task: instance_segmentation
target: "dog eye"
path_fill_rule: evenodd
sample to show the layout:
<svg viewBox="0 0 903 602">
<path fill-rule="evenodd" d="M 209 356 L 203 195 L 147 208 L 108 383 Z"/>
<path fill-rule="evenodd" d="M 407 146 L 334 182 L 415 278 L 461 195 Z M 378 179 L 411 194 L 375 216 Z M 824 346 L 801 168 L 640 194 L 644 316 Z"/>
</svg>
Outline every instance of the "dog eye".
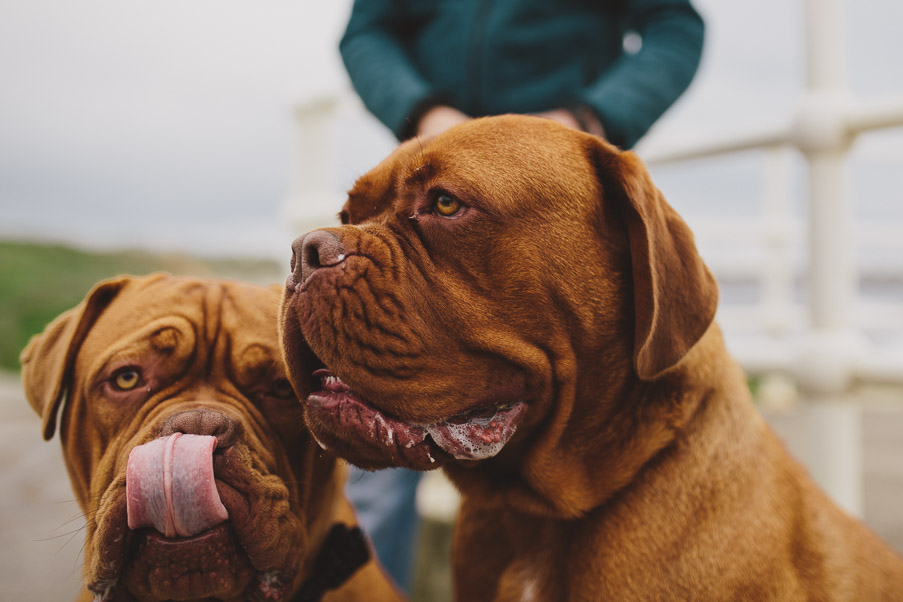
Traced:
<svg viewBox="0 0 903 602">
<path fill-rule="evenodd" d="M 115 373 L 113 377 L 113 383 L 116 388 L 122 391 L 126 391 L 134 389 L 141 382 L 141 374 L 137 369 L 129 367 L 120 370 Z"/>
<path fill-rule="evenodd" d="M 282 378 L 276 380 L 270 388 L 270 395 L 282 399 L 287 399 L 294 396 L 294 392 L 291 385 L 287 379 Z"/>
<path fill-rule="evenodd" d="M 436 199 L 434 203 L 434 209 L 437 214 L 443 217 L 451 217 L 460 212 L 464 205 L 456 198 L 447 194 L 440 194 Z"/>
</svg>

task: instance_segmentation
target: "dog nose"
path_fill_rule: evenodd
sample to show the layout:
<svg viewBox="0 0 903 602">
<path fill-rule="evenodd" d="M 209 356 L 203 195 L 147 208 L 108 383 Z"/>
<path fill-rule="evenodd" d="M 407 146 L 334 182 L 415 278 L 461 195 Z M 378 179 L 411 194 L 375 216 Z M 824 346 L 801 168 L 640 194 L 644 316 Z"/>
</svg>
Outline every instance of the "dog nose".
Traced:
<svg viewBox="0 0 903 602">
<path fill-rule="evenodd" d="M 240 424 L 224 414 L 215 410 L 203 409 L 195 409 L 176 413 L 166 419 L 161 428 L 160 437 L 166 437 L 176 433 L 213 436 L 217 438 L 217 449 L 222 449 L 235 443 L 240 435 L 241 429 Z"/>
<path fill-rule="evenodd" d="M 323 230 L 315 230 L 304 235 L 295 240 L 292 246 L 293 251 L 292 268 L 294 282 L 298 284 L 305 282 L 316 270 L 341 264 L 345 260 L 346 251 L 339 237 L 331 232 Z"/>
</svg>

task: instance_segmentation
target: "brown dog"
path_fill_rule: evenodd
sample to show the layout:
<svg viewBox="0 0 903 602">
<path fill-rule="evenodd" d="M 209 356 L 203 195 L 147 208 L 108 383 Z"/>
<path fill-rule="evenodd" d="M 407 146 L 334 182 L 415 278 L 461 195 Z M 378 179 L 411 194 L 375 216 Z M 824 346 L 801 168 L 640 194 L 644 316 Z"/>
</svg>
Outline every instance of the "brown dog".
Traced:
<svg viewBox="0 0 903 602">
<path fill-rule="evenodd" d="M 638 158 L 592 137 L 537 118 L 508 116 L 470 121 L 426 142 L 408 142 L 354 185 L 342 215 L 344 227 L 313 231 L 295 241 L 294 267 L 283 298 L 282 327 L 291 380 L 304 395 L 307 423 L 319 441 L 362 467 L 403 466 L 424 470 L 442 466 L 464 495 L 453 554 L 457 600 L 858 600 L 903 599 L 903 561 L 865 527 L 833 506 L 789 456 L 754 408 L 740 367 L 728 356 L 714 320 L 717 286 L 697 253 L 691 232 L 654 186 Z"/>
<path fill-rule="evenodd" d="M 122 277 L 100 283 L 79 306 L 61 315 L 28 345 L 22 355 L 24 385 L 29 401 L 43 419 L 45 439 L 52 438 L 61 405 L 61 441 L 73 488 L 87 519 L 83 598 L 108 601 L 191 599 L 256 600 L 319 600 L 326 589 L 338 588 L 323 600 L 397 600 L 397 594 L 374 561 L 367 562 L 367 545 L 354 526 L 354 514 L 343 495 L 345 470 L 331 455 L 323 455 L 304 427 L 300 406 L 285 376 L 275 323 L 281 290 L 223 281 L 204 281 L 155 275 L 141 278 Z"/>
</svg>

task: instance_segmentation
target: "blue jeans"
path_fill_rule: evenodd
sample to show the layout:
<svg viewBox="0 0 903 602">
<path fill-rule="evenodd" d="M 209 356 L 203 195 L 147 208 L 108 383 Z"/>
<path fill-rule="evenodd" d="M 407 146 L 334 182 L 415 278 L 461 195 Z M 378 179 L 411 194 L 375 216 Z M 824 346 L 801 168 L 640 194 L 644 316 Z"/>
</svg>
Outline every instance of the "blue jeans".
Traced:
<svg viewBox="0 0 903 602">
<path fill-rule="evenodd" d="M 371 539 L 380 562 L 399 587 L 409 594 L 412 586 L 414 551 L 420 520 L 416 509 L 415 496 L 421 473 L 401 468 L 386 469 L 378 471 L 365 471 L 352 466 L 346 491 L 356 511 L 360 523 Z"/>
</svg>

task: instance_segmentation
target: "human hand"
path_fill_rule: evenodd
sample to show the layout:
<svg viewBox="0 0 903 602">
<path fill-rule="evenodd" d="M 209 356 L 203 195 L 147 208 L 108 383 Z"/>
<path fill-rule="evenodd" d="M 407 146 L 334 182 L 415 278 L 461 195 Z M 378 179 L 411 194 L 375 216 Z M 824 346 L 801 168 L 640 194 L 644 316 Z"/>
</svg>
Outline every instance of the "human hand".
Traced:
<svg viewBox="0 0 903 602">
<path fill-rule="evenodd" d="M 419 137 L 425 138 L 434 136 L 457 124 L 467 121 L 471 118 L 464 113 L 452 107 L 445 105 L 436 105 L 425 112 L 418 121 L 416 134 Z"/>
<path fill-rule="evenodd" d="M 580 125 L 575 116 L 569 110 L 563 109 L 556 109 L 537 113 L 534 115 L 542 118 L 550 119 L 568 127 L 578 130 L 581 130 Z"/>
<path fill-rule="evenodd" d="M 581 111 L 579 120 L 573 111 L 566 109 L 556 109 L 535 114 L 536 116 L 553 120 L 566 126 L 580 131 L 584 131 L 597 136 L 604 137 L 604 130 L 602 125 L 598 118 L 592 110 L 586 108 L 586 110 Z"/>
</svg>

